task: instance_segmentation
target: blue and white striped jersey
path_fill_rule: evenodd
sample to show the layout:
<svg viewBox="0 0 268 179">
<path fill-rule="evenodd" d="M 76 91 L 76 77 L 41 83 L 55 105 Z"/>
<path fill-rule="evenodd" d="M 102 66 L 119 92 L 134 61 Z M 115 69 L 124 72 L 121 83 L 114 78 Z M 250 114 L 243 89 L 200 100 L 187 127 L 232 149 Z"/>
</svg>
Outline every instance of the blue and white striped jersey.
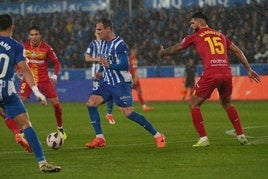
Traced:
<svg viewBox="0 0 268 179">
<path fill-rule="evenodd" d="M 111 85 L 115 85 L 119 83 L 126 82 L 130 82 L 132 81 L 132 77 L 128 70 L 129 63 L 128 60 L 128 47 L 124 40 L 122 39 L 118 36 L 116 36 L 116 38 L 109 42 L 103 41 L 101 41 L 100 56 L 100 57 L 105 58 L 107 59 L 110 65 L 109 69 L 104 67 L 103 73 L 104 79 L 104 80 L 107 84 Z"/>
<path fill-rule="evenodd" d="M 86 53 L 88 55 L 92 57 L 93 58 L 97 58 L 99 57 L 100 49 L 100 45 L 101 41 L 95 40 L 94 40 L 90 42 L 87 48 Z M 94 76 L 99 70 L 101 65 L 99 63 L 93 62 L 92 66 L 92 70 L 91 72 L 93 78 Z"/>
<path fill-rule="evenodd" d="M 24 51 L 23 45 L 18 42 L 12 38 L 10 37 L 0 37 L 0 102 L 2 97 L 9 96 L 14 92 L 15 92 L 15 87 L 13 90 L 14 85 L 12 79 L 13 81 L 14 71 L 15 65 L 19 62 L 25 60 Z"/>
</svg>

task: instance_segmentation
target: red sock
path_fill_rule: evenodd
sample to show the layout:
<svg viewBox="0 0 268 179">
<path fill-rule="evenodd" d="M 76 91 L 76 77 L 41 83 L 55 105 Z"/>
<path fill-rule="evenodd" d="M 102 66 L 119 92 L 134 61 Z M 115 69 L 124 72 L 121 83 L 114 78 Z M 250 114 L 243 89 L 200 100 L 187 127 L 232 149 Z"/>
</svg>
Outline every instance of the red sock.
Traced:
<svg viewBox="0 0 268 179">
<path fill-rule="evenodd" d="M 14 135 L 22 133 L 21 132 L 21 130 L 17 124 L 14 119 L 4 119 L 6 125 L 11 131 Z"/>
<path fill-rule="evenodd" d="M 140 103 L 142 104 L 140 105 L 144 105 L 145 104 L 144 100 L 142 96 L 142 94 L 138 94 L 138 98 Z"/>
<path fill-rule="evenodd" d="M 206 133 L 203 121 L 203 117 L 201 111 L 199 107 L 197 107 L 192 109 L 191 110 L 192 121 L 194 125 L 194 126 L 200 137 L 202 137 L 206 136 Z"/>
<path fill-rule="evenodd" d="M 54 110 L 54 112 L 57 124 L 58 127 L 62 127 L 62 109 L 60 103 L 58 103 L 53 106 Z"/>
<path fill-rule="evenodd" d="M 243 134 L 243 132 L 240 121 L 238 113 L 234 106 L 230 106 L 232 107 L 229 107 L 226 111 L 228 115 L 229 119 L 231 122 L 235 130 L 237 135 L 239 135 Z"/>
</svg>

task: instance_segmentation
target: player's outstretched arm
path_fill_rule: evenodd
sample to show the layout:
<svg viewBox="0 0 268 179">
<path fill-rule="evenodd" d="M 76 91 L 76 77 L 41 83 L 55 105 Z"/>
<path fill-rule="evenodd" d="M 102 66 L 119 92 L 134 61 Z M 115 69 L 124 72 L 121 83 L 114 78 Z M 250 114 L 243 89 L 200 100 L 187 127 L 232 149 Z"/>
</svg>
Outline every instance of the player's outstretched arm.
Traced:
<svg viewBox="0 0 268 179">
<path fill-rule="evenodd" d="M 37 87 L 35 82 L 34 79 L 33 75 L 28 66 L 26 62 L 25 61 L 21 61 L 17 64 L 20 71 L 23 75 L 25 80 L 32 89 L 32 90 L 36 97 L 40 102 L 43 105 L 47 105 L 47 102 L 45 96 L 41 93 Z"/>
<path fill-rule="evenodd" d="M 261 82 L 260 76 L 251 68 L 247 59 L 241 49 L 239 48 L 234 44 L 232 44 L 229 48 L 229 50 L 237 56 L 242 64 L 243 64 L 247 71 L 248 75 L 248 76 L 252 82 L 252 80 L 253 80 L 258 83 Z"/>
<path fill-rule="evenodd" d="M 174 45 L 169 47 L 165 49 L 164 48 L 161 44 L 160 49 L 158 53 L 158 57 L 161 58 L 165 56 L 169 56 L 177 54 L 181 49 L 182 51 L 182 48 L 180 44 L 176 44 Z"/>
</svg>

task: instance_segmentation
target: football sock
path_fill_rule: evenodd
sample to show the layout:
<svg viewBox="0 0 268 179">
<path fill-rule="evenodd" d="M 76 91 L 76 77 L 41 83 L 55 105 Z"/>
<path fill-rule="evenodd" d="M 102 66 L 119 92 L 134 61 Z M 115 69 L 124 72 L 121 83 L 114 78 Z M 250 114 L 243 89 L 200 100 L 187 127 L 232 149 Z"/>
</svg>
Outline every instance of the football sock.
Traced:
<svg viewBox="0 0 268 179">
<path fill-rule="evenodd" d="M 162 133 L 157 132 L 154 136 L 154 138 L 156 138 L 162 135 L 160 134 Z"/>
<path fill-rule="evenodd" d="M 37 135 L 36 134 L 36 133 L 32 127 L 29 127 L 23 130 L 25 137 L 31 148 L 32 149 L 35 156 L 38 162 L 43 161 L 45 160 L 44 153 L 40 142 Z"/>
<path fill-rule="evenodd" d="M 237 135 L 239 135 L 243 134 L 243 132 L 240 121 L 238 113 L 234 106 L 229 107 L 227 110 L 226 109 L 229 119 L 231 122 L 235 130 Z"/>
<path fill-rule="evenodd" d="M 206 136 L 202 136 L 204 137 L 200 137 L 200 140 L 203 141 L 208 139 L 208 137 Z"/>
<path fill-rule="evenodd" d="M 61 103 L 56 103 L 58 104 L 53 105 L 55 117 L 56 118 L 57 126 L 62 126 L 62 108 L 60 104 Z"/>
<path fill-rule="evenodd" d="M 4 119 L 6 126 L 11 130 L 14 135 L 16 134 L 20 134 L 21 132 L 21 130 L 17 124 L 14 119 Z"/>
<path fill-rule="evenodd" d="M 153 127 L 149 121 L 147 121 L 145 117 L 133 111 L 133 112 L 127 117 L 131 120 L 137 123 L 143 127 L 153 135 L 155 135 L 157 132 L 154 127 Z"/>
<path fill-rule="evenodd" d="M 193 122 L 195 128 L 199 135 L 199 137 L 203 137 L 206 136 L 206 133 L 204 125 L 203 117 L 201 111 L 199 107 L 198 107 L 191 109 L 192 122 Z"/>
<path fill-rule="evenodd" d="M 102 129 L 100 123 L 100 116 L 98 111 L 96 107 L 87 107 L 89 114 L 90 120 L 91 118 L 91 123 L 95 131 L 96 135 L 101 134 L 102 134 Z"/>
<path fill-rule="evenodd" d="M 113 106 L 113 100 L 111 97 L 107 102 L 107 112 L 108 114 L 112 114 Z"/>
<path fill-rule="evenodd" d="M 138 99 L 141 105 L 144 105 L 145 103 L 141 92 L 139 95 L 138 93 Z"/>
<path fill-rule="evenodd" d="M 99 134 L 95 136 L 98 138 L 103 138 L 104 140 L 104 135 L 103 134 Z"/>
<path fill-rule="evenodd" d="M 38 162 L 40 168 L 43 164 L 47 163 L 47 161 L 45 160 L 43 160 Z"/>
</svg>

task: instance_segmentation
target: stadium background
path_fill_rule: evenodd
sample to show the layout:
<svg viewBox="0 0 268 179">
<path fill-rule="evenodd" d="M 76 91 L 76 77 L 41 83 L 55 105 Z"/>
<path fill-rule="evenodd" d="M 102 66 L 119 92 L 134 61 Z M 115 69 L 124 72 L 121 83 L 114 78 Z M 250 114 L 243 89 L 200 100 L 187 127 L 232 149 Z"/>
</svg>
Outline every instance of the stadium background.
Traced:
<svg viewBox="0 0 268 179">
<path fill-rule="evenodd" d="M 230 56 L 230 61 L 232 65 L 232 71 L 235 76 L 234 83 L 235 99 L 268 99 L 266 92 L 268 88 L 267 83 L 268 63 L 268 0 L 180 0 L 176 1 L 170 0 L 145 0 L 141 1 L 125 0 L 102 0 L 96 1 L 92 0 L 84 1 L 80 0 L 58 1 L 47 0 L 43 1 L 26 0 L 22 1 L 12 0 L 1 0 L 0 13 L 11 13 L 15 19 L 16 31 L 13 37 L 19 41 L 23 41 L 27 39 L 27 30 L 32 24 L 37 24 L 41 27 L 44 39 L 47 42 L 53 47 L 61 61 L 62 67 L 62 71 L 59 77 L 59 82 L 57 88 L 61 101 L 86 101 L 90 84 L 90 63 L 84 63 L 84 53 L 88 44 L 94 37 L 95 20 L 102 16 L 108 16 L 113 20 L 116 33 L 125 39 L 131 49 L 134 45 L 138 48 L 139 63 L 140 67 L 139 72 L 144 94 L 146 99 L 159 101 L 168 100 L 174 101 L 180 99 L 180 92 L 182 84 L 182 77 L 185 63 L 190 57 L 194 59 L 198 69 L 198 76 L 202 71 L 201 63 L 194 50 L 191 48 L 173 57 L 162 59 L 157 59 L 157 54 L 160 44 L 167 46 L 176 43 L 181 40 L 183 36 L 189 32 L 189 19 L 191 14 L 200 10 L 204 11 L 210 18 L 210 26 L 219 30 L 226 34 L 243 50 L 253 67 L 262 77 L 263 83 L 259 85 L 248 83 L 248 79 L 245 78 L 246 73 L 243 67 L 234 56 Z M 213 94 L 212 99 L 217 99 L 217 94 Z M 72 94 L 75 90 L 80 92 L 76 95 Z M 169 94 L 164 93 L 168 90 Z"/>
</svg>

